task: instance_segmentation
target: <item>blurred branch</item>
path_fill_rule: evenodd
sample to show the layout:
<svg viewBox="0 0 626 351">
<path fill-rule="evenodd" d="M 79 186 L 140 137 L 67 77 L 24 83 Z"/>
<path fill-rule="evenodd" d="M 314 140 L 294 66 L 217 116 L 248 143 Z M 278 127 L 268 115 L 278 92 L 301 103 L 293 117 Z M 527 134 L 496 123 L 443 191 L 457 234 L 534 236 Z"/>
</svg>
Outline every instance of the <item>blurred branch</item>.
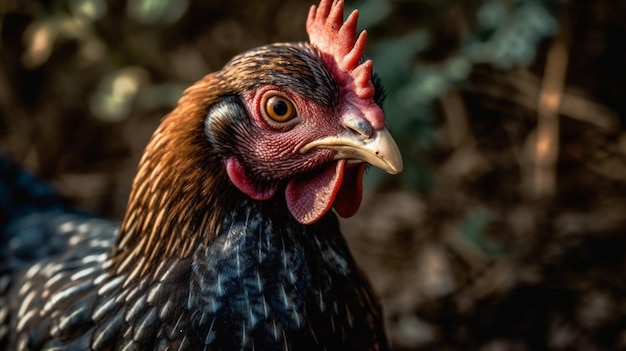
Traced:
<svg viewBox="0 0 626 351">
<path fill-rule="evenodd" d="M 605 105 L 595 102 L 583 92 L 575 90 L 570 86 L 566 86 L 561 93 L 560 101 L 559 114 L 562 116 L 577 120 L 589 124 L 604 131 L 609 131 L 614 129 L 618 125 L 619 116 Z M 514 100 L 518 105 L 534 111 L 537 106 L 536 102 L 539 91 L 540 77 L 524 68 L 511 71 L 509 82 L 517 89 L 518 94 L 510 98 Z M 494 89 L 494 97 L 505 98 L 505 94 L 500 90 Z"/>
<path fill-rule="evenodd" d="M 538 106 L 537 102 L 540 91 L 541 77 L 524 67 L 518 67 L 506 72 L 506 83 L 500 82 L 493 82 L 493 84 L 483 84 L 472 86 L 472 91 L 477 94 L 488 98 L 494 101 L 506 101 L 526 110 L 537 112 Z M 561 93 L 561 102 L 558 115 L 589 124 L 603 132 L 613 131 L 619 124 L 619 115 L 609 107 L 596 101 L 584 91 L 566 85 Z M 514 90 L 514 94 L 501 86 L 505 84 L 510 84 Z"/>
<path fill-rule="evenodd" d="M 559 114 L 566 78 L 568 58 L 568 50 L 566 42 L 562 34 L 555 38 L 547 54 L 546 65 L 538 101 L 537 112 L 538 120 L 536 132 L 529 139 L 528 157 L 529 163 L 526 172 L 526 181 L 528 193 L 531 198 L 539 199 L 552 196 L 555 192 L 556 176 L 556 166 L 559 150 Z"/>
<path fill-rule="evenodd" d="M 482 172 L 489 168 L 489 166 L 477 148 L 475 137 L 471 132 L 469 125 L 469 116 L 464 102 L 459 93 L 455 91 L 449 91 L 440 98 L 443 118 L 444 116 L 446 123 L 444 127 L 445 138 L 453 152 L 438 169 L 438 173 L 440 180 L 446 180 L 447 185 L 457 184 L 465 178 L 474 174 Z"/>
</svg>

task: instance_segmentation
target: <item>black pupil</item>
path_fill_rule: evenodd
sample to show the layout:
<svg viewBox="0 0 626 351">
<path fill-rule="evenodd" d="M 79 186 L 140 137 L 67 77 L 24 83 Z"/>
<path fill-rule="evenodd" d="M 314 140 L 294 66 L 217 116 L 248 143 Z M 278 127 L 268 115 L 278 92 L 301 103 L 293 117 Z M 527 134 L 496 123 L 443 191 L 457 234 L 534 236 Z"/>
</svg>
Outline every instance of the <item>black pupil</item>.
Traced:
<svg viewBox="0 0 626 351">
<path fill-rule="evenodd" d="M 273 109 L 274 113 L 278 116 L 282 116 L 286 115 L 288 111 L 288 107 L 286 103 L 284 101 L 278 100 L 279 101 L 275 101 L 273 105 Z"/>
</svg>

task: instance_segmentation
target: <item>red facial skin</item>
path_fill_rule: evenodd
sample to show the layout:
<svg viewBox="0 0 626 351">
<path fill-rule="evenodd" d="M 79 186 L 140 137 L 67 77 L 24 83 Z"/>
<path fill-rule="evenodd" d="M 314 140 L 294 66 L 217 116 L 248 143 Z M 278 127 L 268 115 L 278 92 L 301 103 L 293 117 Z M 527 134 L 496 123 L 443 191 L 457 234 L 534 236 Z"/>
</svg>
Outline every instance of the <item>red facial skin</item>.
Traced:
<svg viewBox="0 0 626 351">
<path fill-rule="evenodd" d="M 302 147 L 314 141 L 333 136 L 369 138 L 373 132 L 385 128 L 384 114 L 380 106 L 374 101 L 375 89 L 371 80 L 373 64 L 370 60 L 361 62 L 367 34 L 364 30 L 357 36 L 356 27 L 358 14 L 356 10 L 343 22 L 343 1 L 322 0 L 318 6 L 312 6 L 307 19 L 307 30 L 311 43 L 319 52 L 327 68 L 339 86 L 339 104 L 333 108 L 321 106 L 285 88 L 268 86 L 243 94 L 244 102 L 256 128 L 241 133 L 246 135 L 240 140 L 242 147 L 238 156 L 226 158 L 226 168 L 231 181 L 243 192 L 254 199 L 265 200 L 275 196 L 279 188 L 286 184 L 285 197 L 290 212 L 300 223 L 309 224 L 318 220 L 333 207 L 342 216 L 351 216 L 358 210 L 362 196 L 362 178 L 366 164 L 335 159 L 335 152 L 326 148 L 315 148 L 305 153 L 299 153 Z M 265 94 L 281 94 L 292 102 L 297 112 L 293 119 L 284 123 L 274 123 L 264 113 L 263 99 Z M 352 127 L 360 123 L 368 127 L 357 132 Z"/>
<path fill-rule="evenodd" d="M 286 184 L 285 197 L 292 215 L 301 223 L 308 224 L 315 222 L 330 210 L 333 206 L 340 215 L 346 217 L 353 215 L 358 209 L 362 196 L 362 179 L 365 163 L 348 163 L 344 160 L 334 160 L 333 150 L 318 148 L 302 154 L 299 151 L 303 146 L 315 140 L 347 132 L 342 119 L 354 114 L 346 114 L 344 109 L 333 109 L 316 104 L 284 88 L 273 86 L 267 86 L 248 93 L 243 96 L 245 106 L 252 106 L 248 112 L 255 128 L 247 128 L 246 136 L 241 138 L 239 157 L 233 156 L 226 159 L 226 168 L 231 181 L 244 193 L 256 200 L 265 200 L 275 196 L 279 189 Z M 295 118 L 283 123 L 275 122 L 264 115 L 263 97 L 267 94 L 278 94 L 287 98 L 293 103 L 297 112 Z M 265 179 L 261 183 L 259 177 Z"/>
</svg>

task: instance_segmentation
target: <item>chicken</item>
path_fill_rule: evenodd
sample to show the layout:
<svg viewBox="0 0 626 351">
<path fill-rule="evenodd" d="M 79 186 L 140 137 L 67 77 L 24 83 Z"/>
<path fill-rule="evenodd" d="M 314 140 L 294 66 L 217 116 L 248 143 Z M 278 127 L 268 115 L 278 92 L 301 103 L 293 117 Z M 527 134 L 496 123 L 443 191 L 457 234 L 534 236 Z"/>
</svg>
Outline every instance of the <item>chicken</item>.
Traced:
<svg viewBox="0 0 626 351">
<path fill-rule="evenodd" d="M 238 55 L 217 72 L 208 75 L 187 89 L 176 107 L 156 129 L 139 164 L 123 221 L 119 224 L 68 209 L 50 189 L 8 165 L 0 164 L 1 255 L 0 278 L 0 348 L 4 350 L 308 350 L 383 350 L 388 348 L 379 304 L 356 265 L 341 234 L 336 215 L 351 216 L 359 209 L 362 193 L 362 179 L 367 163 L 395 175 L 403 169 L 399 150 L 387 130 L 382 108 L 384 93 L 380 80 L 373 72 L 372 62 L 363 57 L 366 33 L 356 34 L 357 11 L 343 21 L 343 2 L 324 0 L 310 10 L 306 26 L 311 43 L 286 43 L 263 46 Z"/>
</svg>

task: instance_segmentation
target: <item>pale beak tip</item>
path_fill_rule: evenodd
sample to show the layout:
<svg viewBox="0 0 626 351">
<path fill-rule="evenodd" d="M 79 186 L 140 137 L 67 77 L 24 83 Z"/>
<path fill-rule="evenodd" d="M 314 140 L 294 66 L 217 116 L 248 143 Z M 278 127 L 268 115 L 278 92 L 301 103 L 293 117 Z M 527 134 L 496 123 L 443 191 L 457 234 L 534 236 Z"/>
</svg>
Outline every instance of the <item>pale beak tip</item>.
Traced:
<svg viewBox="0 0 626 351">
<path fill-rule="evenodd" d="M 403 168 L 403 165 L 401 161 L 399 162 L 401 163 L 394 165 L 396 166 L 391 166 L 387 173 L 391 175 L 396 175 L 402 172 Z"/>
<path fill-rule="evenodd" d="M 397 160 L 395 160 L 392 162 L 387 162 L 387 166 L 388 166 L 385 170 L 388 174 L 392 175 L 396 175 L 403 171 L 403 164 L 401 158 Z"/>
<path fill-rule="evenodd" d="M 394 175 L 399 174 L 403 169 L 403 162 L 401 154 L 399 149 L 397 145 L 387 130 L 383 128 L 383 130 L 379 132 L 378 139 L 377 147 L 380 151 L 376 153 L 384 163 L 386 167 L 380 167 L 389 174 Z"/>
</svg>

